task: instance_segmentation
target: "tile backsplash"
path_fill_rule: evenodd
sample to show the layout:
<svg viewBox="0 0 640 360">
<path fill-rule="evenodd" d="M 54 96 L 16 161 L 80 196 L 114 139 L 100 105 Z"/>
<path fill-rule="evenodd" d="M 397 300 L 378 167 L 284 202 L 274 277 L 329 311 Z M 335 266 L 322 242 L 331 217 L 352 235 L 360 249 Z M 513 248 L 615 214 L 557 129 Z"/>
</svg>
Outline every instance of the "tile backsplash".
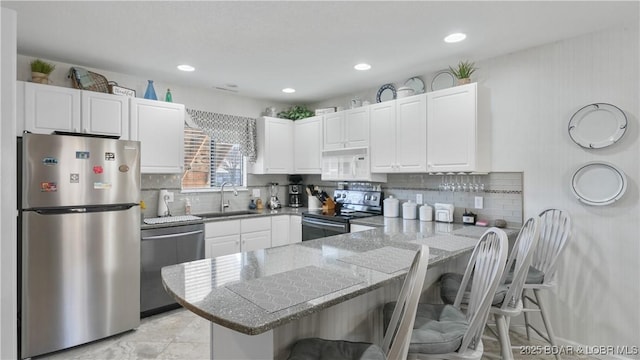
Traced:
<svg viewBox="0 0 640 360">
<path fill-rule="evenodd" d="M 186 198 L 190 201 L 192 214 L 220 211 L 220 191 L 181 192 L 181 174 L 142 174 L 141 181 L 142 187 L 141 196 L 146 205 L 146 209 L 142 210 L 143 218 L 157 217 L 159 190 L 164 189 L 174 193 L 174 201 L 168 204 L 169 209 L 172 215 L 185 215 Z M 225 186 L 224 201 L 229 201 L 230 207 L 226 211 L 246 210 L 251 200 L 253 189 L 260 189 L 260 197 L 265 205 L 270 196 L 270 183 L 274 182 L 279 184 L 278 189 L 278 198 L 284 206 L 287 202 L 288 196 L 288 184 L 287 175 L 254 175 L 248 174 L 248 188 L 238 191 L 238 196 L 234 196 L 230 186 Z"/>
<path fill-rule="evenodd" d="M 424 202 L 432 206 L 436 203 L 451 203 L 455 205 L 454 218 L 455 222 L 462 222 L 462 215 L 466 209 L 478 215 L 478 220 L 487 220 L 491 226 L 496 219 L 505 219 L 509 227 L 521 226 L 523 222 L 523 172 L 500 172 L 483 175 L 463 175 L 447 176 L 420 174 L 389 174 L 386 183 L 380 184 L 385 197 L 392 195 L 402 202 L 410 200 L 416 202 L 416 194 L 422 194 Z M 331 194 L 337 187 L 337 183 L 333 182 L 321 181 L 319 175 L 309 175 L 303 177 L 303 183 L 318 185 Z M 484 184 L 484 190 L 474 191 L 454 191 L 442 189 L 443 183 L 467 184 L 467 190 L 469 190 L 469 183 L 474 184 L 474 177 L 476 185 Z M 475 196 L 483 197 L 483 209 L 474 209 Z"/>
<path fill-rule="evenodd" d="M 415 202 L 417 194 L 422 194 L 424 202 L 432 206 L 436 203 L 451 203 L 455 205 L 454 222 L 462 222 L 462 215 L 466 209 L 478 215 L 478 219 L 488 221 L 491 226 L 496 219 L 504 219 L 510 227 L 522 226 L 523 220 L 523 172 L 500 172 L 483 175 L 467 175 L 447 176 L 420 174 L 389 174 L 387 182 L 380 184 L 385 197 L 392 195 L 404 202 L 410 199 Z M 181 192 L 179 174 L 142 174 L 142 197 L 147 207 L 143 212 L 144 217 L 157 217 L 158 196 L 159 190 L 166 189 L 174 193 L 174 202 L 168 204 L 172 215 L 185 215 L 185 200 L 189 198 L 191 205 L 191 212 L 195 214 L 208 212 L 219 211 L 220 199 L 220 192 Z M 253 189 L 259 189 L 261 198 L 265 205 L 270 195 L 270 182 L 278 183 L 278 198 L 285 207 L 288 202 L 288 182 L 287 175 L 250 175 L 248 177 L 248 191 L 239 191 L 237 196 L 225 191 L 225 200 L 230 202 L 229 211 L 248 209 Z M 317 185 L 330 194 L 337 188 L 338 182 L 320 180 L 320 175 L 303 175 L 303 184 Z M 474 177 L 476 185 L 484 184 L 484 191 L 454 191 L 441 189 L 444 183 L 468 184 L 474 184 Z M 475 196 L 483 197 L 483 209 L 474 209 Z M 303 193 L 303 204 L 307 203 Z"/>
</svg>

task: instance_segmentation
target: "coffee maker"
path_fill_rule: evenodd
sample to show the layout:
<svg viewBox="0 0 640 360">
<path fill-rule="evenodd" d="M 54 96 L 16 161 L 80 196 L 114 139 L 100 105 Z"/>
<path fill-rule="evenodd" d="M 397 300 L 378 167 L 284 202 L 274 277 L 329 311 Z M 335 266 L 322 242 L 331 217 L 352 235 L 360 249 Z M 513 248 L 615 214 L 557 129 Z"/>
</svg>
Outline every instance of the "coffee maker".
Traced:
<svg viewBox="0 0 640 360">
<path fill-rule="evenodd" d="M 294 208 L 301 207 L 302 205 L 302 191 L 303 185 L 299 184 L 290 184 L 289 187 L 289 206 Z"/>
<path fill-rule="evenodd" d="M 288 180 L 292 183 L 289 186 L 289 206 L 295 208 L 302 207 L 302 199 L 303 185 L 299 183 L 302 181 L 302 177 L 299 175 L 290 175 Z"/>
</svg>

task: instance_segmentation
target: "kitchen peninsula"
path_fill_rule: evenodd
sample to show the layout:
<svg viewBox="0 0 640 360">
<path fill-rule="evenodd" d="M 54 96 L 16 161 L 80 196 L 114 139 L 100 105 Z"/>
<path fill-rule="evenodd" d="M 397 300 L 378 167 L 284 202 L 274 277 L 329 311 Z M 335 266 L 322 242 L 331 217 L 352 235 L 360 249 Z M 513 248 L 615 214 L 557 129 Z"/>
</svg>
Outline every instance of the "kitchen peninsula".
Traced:
<svg viewBox="0 0 640 360">
<path fill-rule="evenodd" d="M 328 237 L 290 245 L 202 260 L 162 268 L 162 277 L 166 289 L 182 306 L 211 322 L 211 358 L 283 359 L 287 357 L 290 345 L 298 339 L 311 336 L 358 341 L 380 342 L 382 338 L 382 317 L 380 309 L 384 303 L 395 300 L 405 274 L 420 243 L 428 245 L 431 253 L 425 289 L 436 281 L 442 272 L 456 270 L 461 271 L 466 265 L 466 257 L 486 228 L 468 227 L 461 225 L 377 217 L 368 219 L 365 225 L 377 227 L 371 230 Z M 518 230 L 508 229 L 507 233 L 512 240 L 516 235 Z M 432 296 L 429 291 L 424 296 Z"/>
</svg>

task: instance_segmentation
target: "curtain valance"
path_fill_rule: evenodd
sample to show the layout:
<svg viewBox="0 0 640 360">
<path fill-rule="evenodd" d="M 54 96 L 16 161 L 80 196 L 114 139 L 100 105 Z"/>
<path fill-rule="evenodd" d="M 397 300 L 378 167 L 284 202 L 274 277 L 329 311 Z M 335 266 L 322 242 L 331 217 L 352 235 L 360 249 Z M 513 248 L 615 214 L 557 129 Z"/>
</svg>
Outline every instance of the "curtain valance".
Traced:
<svg viewBox="0 0 640 360">
<path fill-rule="evenodd" d="M 214 141 L 231 144 L 239 144 L 241 153 L 248 158 L 249 161 L 255 162 L 257 156 L 256 147 L 256 119 L 247 117 L 223 114 L 191 109 L 186 109 L 190 119 L 187 119 L 187 126 L 199 129 L 205 132 Z"/>
</svg>

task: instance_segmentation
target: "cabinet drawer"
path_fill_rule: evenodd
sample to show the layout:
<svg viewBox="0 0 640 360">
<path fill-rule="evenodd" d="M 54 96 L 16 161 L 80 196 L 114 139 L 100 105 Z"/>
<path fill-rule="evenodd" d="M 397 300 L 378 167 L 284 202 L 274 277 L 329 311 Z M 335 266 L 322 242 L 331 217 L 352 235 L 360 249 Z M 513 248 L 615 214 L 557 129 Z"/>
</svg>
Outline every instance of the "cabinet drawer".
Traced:
<svg viewBox="0 0 640 360">
<path fill-rule="evenodd" d="M 217 221 L 205 223 L 205 238 L 217 237 L 231 235 L 236 235 L 240 234 L 240 220 L 233 220 L 231 221 Z"/>
<path fill-rule="evenodd" d="M 271 229 L 271 218 L 267 216 L 253 219 L 242 219 L 240 228 L 242 234 L 250 232 L 263 231 Z"/>
</svg>

